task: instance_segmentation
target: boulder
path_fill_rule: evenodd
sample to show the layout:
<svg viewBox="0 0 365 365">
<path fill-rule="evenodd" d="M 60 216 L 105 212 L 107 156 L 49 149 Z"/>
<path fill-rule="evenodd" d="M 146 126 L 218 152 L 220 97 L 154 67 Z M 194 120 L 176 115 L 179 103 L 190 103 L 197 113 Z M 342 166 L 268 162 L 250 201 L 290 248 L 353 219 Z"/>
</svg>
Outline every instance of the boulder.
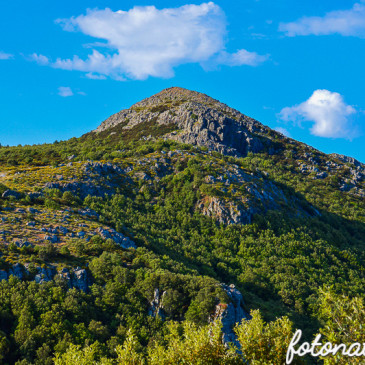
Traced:
<svg viewBox="0 0 365 365">
<path fill-rule="evenodd" d="M 43 193 L 41 192 L 33 192 L 31 193 L 27 193 L 27 194 L 31 199 L 35 199 L 39 198 L 43 196 Z M 30 208 L 28 209 L 32 209 L 34 208 Z M 34 210 L 36 210 L 35 208 Z"/>
<path fill-rule="evenodd" d="M 134 176 L 140 180 L 146 181 L 151 180 L 151 177 L 146 173 L 142 171 L 139 171 L 135 173 Z"/>
<path fill-rule="evenodd" d="M 27 247 L 32 247 L 33 245 L 29 242 L 26 240 L 15 240 L 14 243 L 18 248 Z"/>
<path fill-rule="evenodd" d="M 124 235 L 113 230 L 112 233 L 113 234 L 112 238 L 116 244 L 125 249 L 132 248 L 137 248 L 136 244 L 128 237 Z"/>
<path fill-rule="evenodd" d="M 56 234 L 55 236 L 54 234 L 52 235 L 46 235 L 44 238 L 44 240 L 48 241 L 52 243 L 56 243 L 58 242 L 58 238 Z"/>
<path fill-rule="evenodd" d="M 73 271 L 71 278 L 71 287 L 76 288 L 85 292 L 87 292 L 88 288 L 91 283 L 88 273 L 85 269 L 81 269 L 77 267 Z"/>
<path fill-rule="evenodd" d="M 61 226 L 57 226 L 56 228 L 58 231 L 60 233 L 64 235 L 66 235 L 68 233 L 68 229 L 65 227 Z"/>
<path fill-rule="evenodd" d="M 20 199 L 22 195 L 22 194 L 16 191 L 8 189 L 9 190 L 5 190 L 2 195 L 3 198 L 14 197 L 16 199 Z"/>
<path fill-rule="evenodd" d="M 12 269 L 9 270 L 9 276 L 12 275 L 18 277 L 19 279 L 23 279 L 24 275 L 24 270 L 23 266 L 19 263 L 16 263 L 18 264 L 13 265 Z"/>
<path fill-rule="evenodd" d="M 324 172 L 320 172 L 316 174 L 316 178 L 319 179 L 323 179 L 327 177 L 328 176 L 327 172 L 323 171 Z"/>
<path fill-rule="evenodd" d="M 100 227 L 95 231 L 104 239 L 111 239 L 117 244 L 121 247 L 125 249 L 132 248 L 137 248 L 136 244 L 128 237 L 118 232 L 113 229 L 105 229 L 101 227 Z"/>
<path fill-rule="evenodd" d="M 37 269 L 37 274 L 36 274 L 34 279 L 36 283 L 43 284 L 41 283 L 47 282 L 53 280 L 54 276 L 56 275 L 56 271 L 54 267 L 52 266 L 50 266 L 45 268 L 39 267 L 35 268 Z"/>
</svg>

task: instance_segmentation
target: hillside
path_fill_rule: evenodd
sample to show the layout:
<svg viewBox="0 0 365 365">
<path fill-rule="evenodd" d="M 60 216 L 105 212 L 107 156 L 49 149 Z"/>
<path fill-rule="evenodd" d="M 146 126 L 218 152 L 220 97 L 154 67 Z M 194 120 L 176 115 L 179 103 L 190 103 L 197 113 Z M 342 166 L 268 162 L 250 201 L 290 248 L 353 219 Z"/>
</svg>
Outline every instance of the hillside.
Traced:
<svg viewBox="0 0 365 365">
<path fill-rule="evenodd" d="M 288 316 L 294 327 L 303 329 L 306 336 L 311 336 L 325 325 L 320 310 L 325 293 L 363 298 L 365 286 L 365 165 L 350 157 L 334 154 L 328 155 L 270 129 L 259 122 L 203 94 L 175 87 L 161 92 L 111 116 L 96 129 L 79 138 L 42 145 L 0 148 L 0 280 L 5 278 L 0 284 L 0 362 L 47 364 L 57 352 L 61 356 L 71 343 L 82 346 L 98 343 L 98 353 L 109 358 L 115 357 L 115 347 L 124 343 L 132 330 L 136 338 L 134 347 L 140 356 L 144 356 L 154 343 L 165 345 L 172 320 L 204 326 L 216 318 L 222 319 L 225 342 L 238 343 L 232 327 L 258 308 L 266 321 L 272 321 L 281 316 Z M 238 336 L 239 342 L 244 349 L 242 337 Z"/>
</svg>

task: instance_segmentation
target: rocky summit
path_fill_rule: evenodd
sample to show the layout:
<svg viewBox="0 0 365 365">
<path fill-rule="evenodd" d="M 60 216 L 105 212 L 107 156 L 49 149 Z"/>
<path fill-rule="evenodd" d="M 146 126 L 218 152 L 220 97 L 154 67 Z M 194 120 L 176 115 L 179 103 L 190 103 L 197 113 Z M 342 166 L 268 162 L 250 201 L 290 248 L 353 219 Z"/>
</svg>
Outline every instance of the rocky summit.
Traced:
<svg viewBox="0 0 365 365">
<path fill-rule="evenodd" d="M 308 338 L 318 332 L 344 341 L 343 327 L 351 333 L 362 333 L 365 284 L 365 164 L 350 157 L 334 153 L 328 155 L 274 131 L 255 120 L 204 94 L 175 87 L 165 90 L 111 116 L 96 129 L 80 137 L 51 144 L 0 148 L 0 364 L 69 364 L 72 359 L 85 359 L 83 363 L 124 364 L 132 358 L 135 364 L 160 364 L 161 359 L 170 359 L 168 364 L 189 363 L 239 364 L 247 364 L 265 354 L 265 363 L 282 364 L 286 344 L 298 327 Z M 348 303 L 345 315 L 341 311 L 344 303 Z"/>
<path fill-rule="evenodd" d="M 228 155 L 239 156 L 246 156 L 248 152 L 258 152 L 264 149 L 264 145 L 270 145 L 270 141 L 265 136 L 267 128 L 257 121 L 244 115 L 237 111 L 204 94 L 176 87 L 172 87 L 137 103 L 130 108 L 113 115 L 101 124 L 94 132 L 98 134 L 102 132 L 113 133 L 120 128 L 127 130 L 139 125 L 147 131 L 151 128 L 151 124 L 171 129 L 172 131 L 164 135 L 165 138 L 199 146 L 203 146 L 215 151 Z"/>
</svg>

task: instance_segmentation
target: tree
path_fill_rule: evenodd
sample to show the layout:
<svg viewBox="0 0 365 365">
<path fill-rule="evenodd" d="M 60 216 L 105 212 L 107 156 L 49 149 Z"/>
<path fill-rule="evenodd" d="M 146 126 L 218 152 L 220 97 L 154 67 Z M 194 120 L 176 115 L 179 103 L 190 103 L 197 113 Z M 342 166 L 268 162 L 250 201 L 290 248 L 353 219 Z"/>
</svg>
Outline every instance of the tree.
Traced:
<svg viewBox="0 0 365 365">
<path fill-rule="evenodd" d="M 91 365 L 89 364 L 98 365 L 112 365 L 114 361 L 101 357 L 101 351 L 100 346 L 97 342 L 89 346 L 83 347 L 71 344 L 67 351 L 63 354 L 56 354 L 56 357 L 54 359 L 54 364 L 57 365 Z"/>
<path fill-rule="evenodd" d="M 148 357 L 150 365 L 166 365 L 185 364 L 189 365 L 202 364 L 230 365 L 237 364 L 243 364 L 242 358 L 237 353 L 234 348 L 227 348 L 222 341 L 221 322 L 212 323 L 207 326 L 200 327 L 190 322 L 184 322 L 182 326 L 176 322 L 172 322 L 167 326 L 169 333 L 164 337 L 167 342 L 167 346 L 157 344 L 149 350 Z"/>
<path fill-rule="evenodd" d="M 281 365 L 286 363 L 286 353 L 293 335 L 292 324 L 287 316 L 279 318 L 275 321 L 266 324 L 258 310 L 251 311 L 252 320 L 244 320 L 241 324 L 237 326 L 235 330 L 240 344 L 243 357 L 252 365 L 270 364 L 273 365 Z M 296 360 L 291 364 L 301 364 L 300 360 Z"/>
<path fill-rule="evenodd" d="M 322 343 L 329 342 L 333 344 L 344 344 L 348 347 L 352 344 L 356 343 L 365 344 L 365 332 L 363 327 L 365 322 L 365 311 L 364 298 L 356 297 L 351 298 L 347 296 L 337 294 L 330 288 L 320 290 L 320 297 L 319 316 L 322 321 L 322 325 L 320 332 L 323 336 Z M 325 365 L 343 365 L 364 364 L 364 357 L 354 357 L 344 356 L 340 350 L 336 355 L 329 355 L 323 358 Z"/>
</svg>

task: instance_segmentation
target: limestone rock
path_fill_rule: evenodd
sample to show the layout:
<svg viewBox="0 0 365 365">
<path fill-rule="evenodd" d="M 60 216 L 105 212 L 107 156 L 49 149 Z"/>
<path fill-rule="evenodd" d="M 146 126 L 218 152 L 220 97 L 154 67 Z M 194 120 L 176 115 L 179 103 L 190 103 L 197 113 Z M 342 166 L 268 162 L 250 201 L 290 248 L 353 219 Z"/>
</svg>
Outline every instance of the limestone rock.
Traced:
<svg viewBox="0 0 365 365">
<path fill-rule="evenodd" d="M 78 214 L 88 217 L 93 218 L 98 218 L 99 216 L 99 214 L 93 210 L 89 209 L 79 209 L 78 212 Z"/>
<path fill-rule="evenodd" d="M 331 153 L 333 154 L 328 155 L 334 158 L 336 158 L 341 161 L 345 163 L 349 163 L 354 165 L 356 166 L 360 166 L 364 167 L 364 164 L 355 159 L 355 158 L 339 154 L 335 153 Z"/>
<path fill-rule="evenodd" d="M 239 290 L 237 290 L 233 284 L 229 285 L 229 286 L 222 284 L 222 287 L 227 294 L 231 302 L 225 305 L 217 304 L 214 319 L 218 319 L 221 320 L 222 324 L 223 342 L 227 344 L 230 343 L 234 343 L 239 349 L 239 343 L 238 343 L 236 335 L 234 331 L 234 327 L 245 319 L 249 318 L 248 314 L 243 310 L 244 304 L 243 297 Z"/>
<path fill-rule="evenodd" d="M 154 297 L 150 303 L 149 309 L 148 311 L 148 315 L 154 317 L 159 317 L 163 320 L 164 320 L 166 316 L 164 311 L 163 308 L 163 298 L 165 294 L 166 296 L 166 291 L 164 291 L 160 298 L 160 293 L 158 288 L 157 287 L 154 291 Z"/>
<path fill-rule="evenodd" d="M 14 243 L 18 248 L 27 247 L 32 247 L 33 245 L 29 242 L 26 240 L 22 240 L 23 239 L 19 240 L 15 240 Z"/>
<path fill-rule="evenodd" d="M 88 288 L 91 283 L 91 282 L 90 278 L 86 269 L 82 269 L 77 267 L 73 270 L 71 278 L 71 287 L 76 288 L 85 292 L 87 292 Z"/>
<path fill-rule="evenodd" d="M 16 263 L 9 271 L 9 276 L 12 275 L 18 277 L 19 279 L 23 279 L 24 275 L 24 270 L 23 266 L 19 263 Z"/>
<path fill-rule="evenodd" d="M 214 217 L 219 223 L 228 224 L 247 224 L 251 223 L 252 216 L 253 212 L 251 209 L 245 210 L 243 206 L 236 205 L 232 202 L 228 201 L 215 197 L 208 197 L 199 202 L 197 208 L 205 215 L 210 217 Z"/>
<path fill-rule="evenodd" d="M 258 139 L 255 133 L 264 133 L 265 129 L 263 125 L 220 102 L 203 94 L 180 88 L 174 87 L 165 90 L 134 105 L 129 110 L 123 110 L 104 121 L 93 133 L 99 133 L 109 130 L 114 133 L 113 128 L 122 125 L 124 129 L 129 129 L 141 123 L 154 122 L 161 126 L 167 125 L 174 126 L 177 130 L 165 135 L 166 138 L 173 139 L 185 143 L 201 146 L 229 155 L 246 156 L 248 152 L 258 152 L 264 149 L 264 144 L 271 145 L 270 140 L 262 136 Z M 147 130 L 145 139 L 151 138 Z"/>
<path fill-rule="evenodd" d="M 55 268 L 52 266 L 48 266 L 50 267 L 38 267 L 36 268 L 37 272 L 34 279 L 36 283 L 43 284 L 41 283 L 47 282 L 53 280 L 53 279 L 56 274 L 57 273 Z"/>
<path fill-rule="evenodd" d="M 100 227 L 95 231 L 104 239 L 111 239 L 117 244 L 121 247 L 125 249 L 132 248 L 137 248 L 136 244 L 128 237 L 118 232 L 113 229 L 107 229 Z"/>
<path fill-rule="evenodd" d="M 16 199 L 20 199 L 22 194 L 16 191 L 8 189 L 9 190 L 5 190 L 2 195 L 3 198 L 14 197 Z"/>
<path fill-rule="evenodd" d="M 58 238 L 56 234 L 55 236 L 54 234 L 52 235 L 46 235 L 44 238 L 44 240 L 48 241 L 52 243 L 56 243 L 58 242 Z"/>
</svg>

